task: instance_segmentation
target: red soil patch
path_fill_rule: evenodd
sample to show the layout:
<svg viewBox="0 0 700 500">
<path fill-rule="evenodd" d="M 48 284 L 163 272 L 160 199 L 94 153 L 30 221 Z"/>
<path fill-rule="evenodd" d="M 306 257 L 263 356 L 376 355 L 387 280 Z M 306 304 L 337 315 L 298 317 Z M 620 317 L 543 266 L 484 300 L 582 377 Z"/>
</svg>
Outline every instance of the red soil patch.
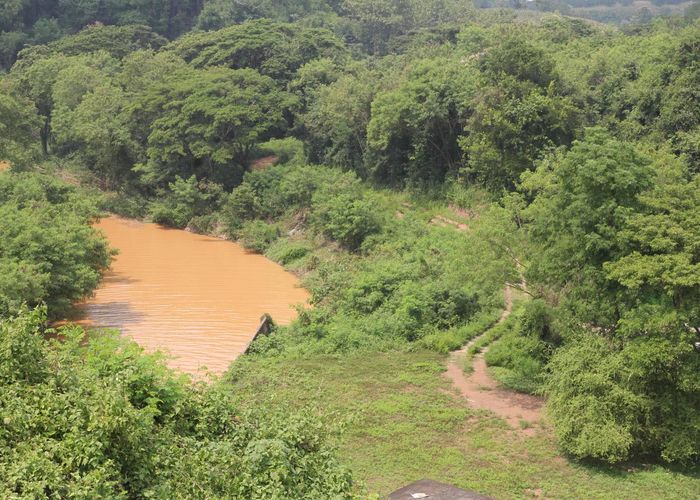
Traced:
<svg viewBox="0 0 700 500">
<path fill-rule="evenodd" d="M 272 166 L 276 164 L 279 158 L 275 155 L 265 157 L 261 158 L 252 161 L 250 166 L 251 170 L 265 170 Z"/>
<path fill-rule="evenodd" d="M 9 170 L 10 166 L 9 162 L 4 161 L 0 161 L 0 172 L 2 172 L 8 170 Z"/>
<path fill-rule="evenodd" d="M 500 388 L 498 383 L 489 375 L 484 357 L 487 349 L 476 355 L 473 361 L 473 372 L 469 375 L 465 375 L 460 362 L 465 356 L 468 350 L 480 337 L 476 337 L 461 349 L 452 353 L 449 360 L 445 376 L 451 381 L 453 385 L 468 402 L 471 407 L 479 409 L 489 410 L 505 420 L 513 428 L 528 436 L 534 434 L 535 430 L 532 425 L 540 422 L 542 415 L 543 399 L 535 396 L 518 393 Z M 506 301 L 506 307 L 499 321 L 500 324 L 509 316 L 512 310 L 512 294 L 509 286 L 505 291 Z"/>
<path fill-rule="evenodd" d="M 465 209 L 453 204 L 449 204 L 449 209 L 457 215 L 467 219 L 471 219 L 476 218 L 477 214 L 471 209 Z"/>
</svg>

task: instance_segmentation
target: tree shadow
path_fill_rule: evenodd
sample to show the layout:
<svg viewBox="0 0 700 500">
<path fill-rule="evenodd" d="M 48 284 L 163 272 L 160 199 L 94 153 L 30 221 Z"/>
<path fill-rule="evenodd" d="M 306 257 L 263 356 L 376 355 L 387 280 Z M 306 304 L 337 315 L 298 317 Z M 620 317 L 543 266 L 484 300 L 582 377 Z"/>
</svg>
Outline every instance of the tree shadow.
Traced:
<svg viewBox="0 0 700 500">
<path fill-rule="evenodd" d="M 605 475 L 613 479 L 624 479 L 638 473 L 647 472 L 657 469 L 661 469 L 675 475 L 679 475 L 695 479 L 700 479 L 700 464 L 685 466 L 674 464 L 670 464 L 657 460 L 621 462 L 617 464 L 607 464 L 599 461 L 578 459 L 565 455 L 566 459 L 573 465 L 585 469 L 588 473 Z"/>
<path fill-rule="evenodd" d="M 114 301 L 102 303 L 92 303 L 83 308 L 84 315 L 91 320 L 91 328 L 104 329 L 115 329 L 122 330 L 128 326 L 140 323 L 144 320 L 145 315 L 135 309 L 129 302 L 121 301 Z"/>
</svg>

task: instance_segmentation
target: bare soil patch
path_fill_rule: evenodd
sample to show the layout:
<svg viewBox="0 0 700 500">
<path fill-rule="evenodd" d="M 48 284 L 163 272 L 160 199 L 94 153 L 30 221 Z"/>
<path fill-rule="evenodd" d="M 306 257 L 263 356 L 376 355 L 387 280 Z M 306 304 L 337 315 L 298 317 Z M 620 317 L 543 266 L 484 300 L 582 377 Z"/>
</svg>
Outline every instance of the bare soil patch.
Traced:
<svg viewBox="0 0 700 500">
<path fill-rule="evenodd" d="M 278 160 L 278 156 L 274 155 L 261 158 L 252 161 L 250 166 L 251 170 L 265 170 L 272 166 L 276 164 Z"/>
<path fill-rule="evenodd" d="M 431 224 L 436 225 L 442 227 L 447 227 L 451 226 L 455 228 L 460 231 L 465 231 L 469 229 L 468 225 L 464 223 L 456 221 L 440 215 L 438 215 L 431 220 Z"/>
</svg>

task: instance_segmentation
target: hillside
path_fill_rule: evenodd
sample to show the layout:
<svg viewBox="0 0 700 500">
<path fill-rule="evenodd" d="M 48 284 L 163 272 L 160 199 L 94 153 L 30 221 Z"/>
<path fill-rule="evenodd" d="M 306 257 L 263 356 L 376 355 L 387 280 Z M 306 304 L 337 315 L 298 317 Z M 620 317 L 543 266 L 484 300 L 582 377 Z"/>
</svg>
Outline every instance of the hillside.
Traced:
<svg viewBox="0 0 700 500">
<path fill-rule="evenodd" d="M 18 0 L 0 8 L 0 212 L 0 497 L 350 498 L 386 493 L 425 476 L 500 498 L 693 498 L 698 490 L 700 446 L 700 133 L 700 21 L 669 6 L 668 17 L 616 19 L 623 27 L 547 12 L 539 5 L 507 10 L 460 0 L 386 0 L 98 2 Z M 235 242 L 293 272 L 312 297 L 291 322 L 258 337 L 222 376 L 189 378 L 128 338 L 63 322 L 109 278 L 110 264 L 120 257 L 94 223 L 108 213 Z M 157 293 L 191 315 L 198 314 L 184 289 Z M 192 288 L 216 286 L 203 276 L 189 280 Z M 578 2 L 572 11 L 598 9 L 598 4 Z M 127 299 L 113 310 L 134 314 Z"/>
</svg>

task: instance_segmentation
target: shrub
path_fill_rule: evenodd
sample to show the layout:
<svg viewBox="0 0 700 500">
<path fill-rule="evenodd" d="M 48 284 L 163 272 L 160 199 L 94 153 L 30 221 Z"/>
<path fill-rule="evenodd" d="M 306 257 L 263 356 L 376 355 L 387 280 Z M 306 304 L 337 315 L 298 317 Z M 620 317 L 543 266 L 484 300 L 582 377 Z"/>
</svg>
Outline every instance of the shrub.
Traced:
<svg viewBox="0 0 700 500">
<path fill-rule="evenodd" d="M 146 355 L 138 345 L 112 331 L 93 336 L 85 343 L 83 330 L 75 325 L 60 330 L 63 342 L 44 340 L 42 326 L 46 322 L 45 309 L 23 310 L 16 318 L 0 322 L 0 408 L 4 408 L 0 424 L 0 495 L 4 498 L 50 497 L 115 498 L 322 498 L 350 498 L 353 486 L 350 474 L 339 463 L 325 443 L 329 434 L 322 422 L 308 412 L 239 411 L 230 391 L 220 384 L 196 384 L 174 374 L 163 363 L 160 354 Z"/>
<path fill-rule="evenodd" d="M 420 340 L 420 344 L 427 348 L 438 352 L 445 353 L 458 349 L 463 346 L 469 341 L 487 331 L 498 319 L 502 312 L 501 310 L 486 310 L 478 313 L 466 324 L 445 330 L 441 330 L 431 334 L 427 335 Z"/>
<path fill-rule="evenodd" d="M 306 256 L 311 251 L 307 244 L 279 240 L 267 249 L 267 256 L 273 260 L 283 265 L 287 265 Z"/>
<path fill-rule="evenodd" d="M 689 462 L 697 459 L 700 453 L 700 402 L 698 395 L 697 369 L 700 365 L 691 345 L 679 341 L 668 333 L 616 342 L 589 332 L 582 332 L 578 338 L 571 340 L 557 351 L 549 365 L 551 374 L 547 382 L 548 408 L 563 450 L 577 457 L 589 457 L 611 462 L 619 462 L 637 455 L 656 457 L 671 462 Z"/>
<path fill-rule="evenodd" d="M 306 158 L 303 142 L 293 137 L 288 137 L 281 139 L 272 139 L 259 145 L 260 151 L 263 156 L 277 156 L 279 164 L 294 163 L 301 164 L 305 162 Z"/>
<path fill-rule="evenodd" d="M 239 232 L 239 241 L 246 249 L 254 251 L 258 253 L 264 253 L 267 249 L 279 236 L 279 228 L 275 225 L 266 223 L 266 222 L 257 220 L 244 223 L 243 227 Z"/>
<path fill-rule="evenodd" d="M 160 200 L 152 203 L 150 210 L 150 217 L 155 222 L 178 228 L 185 228 L 194 216 L 207 215 L 217 209 L 222 195 L 222 189 L 220 185 L 203 181 L 199 182 L 194 175 L 185 180 L 177 176 L 175 182 L 169 184 L 169 189 Z"/>
<path fill-rule="evenodd" d="M 52 178 L 30 174 L 1 174 L 0 179 L 0 317 L 14 313 L 23 302 L 34 305 L 44 302 L 49 305 L 52 318 L 60 317 L 67 313 L 74 302 L 80 300 L 97 288 L 102 275 L 110 261 L 109 247 L 106 240 L 89 224 L 98 214 L 96 201 L 79 193 L 75 188 Z"/>
<path fill-rule="evenodd" d="M 493 373 L 496 379 L 505 386 L 516 391 L 530 393 L 537 393 L 541 391 L 545 376 L 545 366 L 554 350 L 561 343 L 561 339 L 552 323 L 551 310 L 540 298 L 526 303 L 513 314 L 514 320 L 514 326 L 504 334 L 500 340 L 491 347 L 485 357 L 487 364 L 494 368 Z"/>
<path fill-rule="evenodd" d="M 490 194 L 486 191 L 484 189 L 473 186 L 466 186 L 456 181 L 449 184 L 447 188 L 446 195 L 447 201 L 451 204 L 463 209 L 475 208 L 482 205 L 486 205 L 490 200 Z"/>
<path fill-rule="evenodd" d="M 137 193 L 117 192 L 112 192 L 103 194 L 100 205 L 103 210 L 125 217 L 137 219 L 143 218 L 148 212 L 148 201 Z"/>
<path fill-rule="evenodd" d="M 220 221 L 218 214 L 209 214 L 203 215 L 193 216 L 186 227 L 193 232 L 200 234 L 212 234 L 217 230 Z"/>
<path fill-rule="evenodd" d="M 245 221 L 253 219 L 261 215 L 261 202 L 255 190 L 250 184 L 245 182 L 233 190 L 227 199 L 222 212 L 226 233 L 231 238 L 236 238 Z"/>
<path fill-rule="evenodd" d="M 352 251 L 358 250 L 367 237 L 380 231 L 381 225 L 376 204 L 369 199 L 349 193 L 332 194 L 320 193 L 313 199 L 313 223 L 316 228 L 327 237 L 339 243 L 344 247 Z"/>
</svg>

